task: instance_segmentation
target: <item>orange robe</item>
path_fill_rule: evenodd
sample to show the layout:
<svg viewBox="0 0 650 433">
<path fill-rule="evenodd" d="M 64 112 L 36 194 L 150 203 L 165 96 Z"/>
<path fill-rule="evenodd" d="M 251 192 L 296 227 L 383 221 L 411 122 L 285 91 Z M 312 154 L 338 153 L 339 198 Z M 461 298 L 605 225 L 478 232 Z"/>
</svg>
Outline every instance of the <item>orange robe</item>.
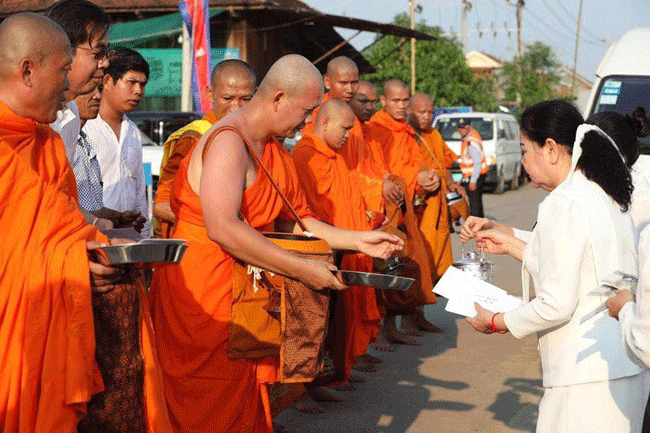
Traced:
<svg viewBox="0 0 650 433">
<path fill-rule="evenodd" d="M 367 123 L 367 139 L 371 148 L 382 150 L 383 158 L 387 167 L 392 174 L 402 177 L 406 182 L 409 192 L 409 198 L 412 198 L 417 188 L 417 175 L 425 167 L 414 135 L 414 131 L 405 120 L 399 121 L 392 118 L 386 111 L 382 109 L 374 115 Z"/>
<path fill-rule="evenodd" d="M 173 182 L 179 167 L 180 163 L 200 139 L 204 135 L 200 132 L 208 128 L 219 120 L 214 111 L 210 111 L 200 121 L 196 121 L 189 124 L 172 134 L 168 140 L 164 143 L 164 153 L 155 197 L 154 204 L 169 202 Z M 157 220 L 156 226 L 160 225 L 160 235 L 166 238 L 171 228 L 169 223 Z M 178 138 L 174 135 L 183 130 Z M 202 122 L 202 126 L 197 126 L 198 122 Z"/>
<path fill-rule="evenodd" d="M 318 137 L 308 132 L 303 134 L 302 138 L 291 152 L 300 179 L 300 183 L 306 194 L 309 205 L 319 219 L 333 226 L 353 230 L 371 230 L 365 211 L 367 207 L 360 189 L 359 176 L 353 171 L 349 170 L 343 158 Z M 380 326 L 381 316 L 377 306 L 374 289 L 370 287 L 354 286 L 341 292 L 345 314 L 346 354 L 345 361 L 345 379 L 349 378 L 352 366 L 357 356 L 365 354 L 370 344 L 375 338 Z M 373 266 L 372 258 L 362 254 L 344 254 L 340 268 L 355 271 L 372 272 Z"/>
<path fill-rule="evenodd" d="M 422 133 L 418 139 L 418 143 L 421 155 L 427 166 L 435 169 L 441 180 L 441 187 L 437 192 L 426 197 L 427 205 L 420 222 L 420 228 L 426 241 L 432 273 L 434 280 L 439 279 L 453 262 L 448 219 L 448 209 L 445 195 L 448 190 L 446 172 L 459 157 L 448 147 L 437 130 L 433 129 L 430 132 Z"/>
<path fill-rule="evenodd" d="M 232 299 L 232 277 L 234 258 L 208 238 L 199 198 L 190 187 L 187 178 L 188 156 L 181 163 L 172 189 L 171 206 L 177 217 L 173 232 L 173 237 L 187 239 L 189 246 L 180 265 L 160 269 L 155 273 L 152 288 L 154 323 L 169 410 L 175 431 L 184 433 L 207 432 L 271 433 L 272 429 L 269 401 L 268 384 L 279 381 L 278 356 L 255 359 L 229 359 L 227 355 L 228 343 L 228 328 Z M 260 168 L 255 182 L 243 192 L 240 212 L 251 226 L 260 231 L 272 229 L 275 218 L 292 219 L 266 176 Z M 292 159 L 274 140 L 264 146 L 262 161 L 302 219 L 311 216 L 304 193 L 300 188 Z"/>
<path fill-rule="evenodd" d="M 6 106 L 0 103 L 0 224 L 4 246 L 0 251 L 0 315 L 0 430 L 8 432 L 76 432 L 78 423 L 85 413 L 87 403 L 93 394 L 103 390 L 102 379 L 95 360 L 95 340 L 86 241 L 107 241 L 106 237 L 86 223 L 78 207 L 76 182 L 59 135 L 47 126 L 16 115 Z M 145 401 L 149 432 L 168 432 L 169 425 L 162 392 L 162 379 L 156 366 L 156 357 L 149 340 L 151 330 L 145 327 L 141 333 L 142 353 L 145 364 Z"/>
</svg>

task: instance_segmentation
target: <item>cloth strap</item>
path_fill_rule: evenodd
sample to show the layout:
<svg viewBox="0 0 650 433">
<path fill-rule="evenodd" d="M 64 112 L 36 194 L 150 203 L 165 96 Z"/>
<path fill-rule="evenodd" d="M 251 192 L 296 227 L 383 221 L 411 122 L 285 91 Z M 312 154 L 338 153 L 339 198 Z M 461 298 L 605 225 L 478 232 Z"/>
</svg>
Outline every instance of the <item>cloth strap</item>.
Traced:
<svg viewBox="0 0 650 433">
<path fill-rule="evenodd" d="M 270 173 L 263 164 L 257 153 L 249 142 L 239 130 L 232 126 L 224 125 L 214 130 L 207 139 L 203 149 L 202 161 L 204 160 L 207 152 L 217 134 L 223 131 L 231 131 L 239 135 L 246 147 L 248 152 L 258 166 L 260 166 L 268 178 L 281 199 L 283 203 L 305 235 L 309 236 L 311 234 L 301 218 L 299 216 L 289 201 L 284 195 Z"/>
</svg>

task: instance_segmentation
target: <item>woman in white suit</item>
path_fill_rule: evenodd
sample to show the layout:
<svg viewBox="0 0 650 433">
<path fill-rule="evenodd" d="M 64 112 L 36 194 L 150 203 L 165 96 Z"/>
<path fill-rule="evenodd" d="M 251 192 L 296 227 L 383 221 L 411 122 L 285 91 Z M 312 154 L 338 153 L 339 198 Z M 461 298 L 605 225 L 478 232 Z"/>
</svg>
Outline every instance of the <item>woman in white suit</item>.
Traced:
<svg viewBox="0 0 650 433">
<path fill-rule="evenodd" d="M 599 307 L 606 299 L 591 294 L 598 289 L 600 280 L 616 271 L 637 275 L 637 251 L 638 233 L 628 212 L 633 188 L 631 178 L 622 156 L 609 137 L 593 125 L 583 125 L 582 117 L 575 107 L 563 101 L 547 101 L 532 106 L 522 114 L 521 125 L 522 163 L 534 184 L 551 192 L 539 206 L 537 222 L 532 232 L 517 230 L 489 220 L 470 217 L 462 227 L 461 240 L 476 239 L 486 252 L 510 255 L 522 261 L 523 306 L 505 314 L 495 314 L 476 305 L 477 315 L 467 321 L 480 333 L 509 332 L 518 339 L 537 332 L 545 392 L 539 407 L 537 433 L 636 433 L 641 431 L 644 410 L 650 388 L 650 375 L 638 360 L 626 350 L 618 322 L 603 312 L 582 323 L 581 319 Z M 529 300 L 529 281 L 532 276 L 536 297 Z"/>
</svg>

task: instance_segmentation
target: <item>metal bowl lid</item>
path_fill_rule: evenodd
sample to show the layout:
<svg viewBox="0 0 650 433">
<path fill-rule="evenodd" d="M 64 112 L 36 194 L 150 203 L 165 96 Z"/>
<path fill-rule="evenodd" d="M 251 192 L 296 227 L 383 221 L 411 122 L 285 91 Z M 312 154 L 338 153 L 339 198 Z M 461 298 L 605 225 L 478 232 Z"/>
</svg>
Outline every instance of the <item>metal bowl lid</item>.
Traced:
<svg viewBox="0 0 650 433">
<path fill-rule="evenodd" d="M 462 254 L 462 258 L 454 263 L 453 265 L 457 267 L 460 266 L 478 266 L 493 265 L 493 263 L 486 259 L 483 254 L 480 253 L 475 250 L 471 250 Z"/>
</svg>

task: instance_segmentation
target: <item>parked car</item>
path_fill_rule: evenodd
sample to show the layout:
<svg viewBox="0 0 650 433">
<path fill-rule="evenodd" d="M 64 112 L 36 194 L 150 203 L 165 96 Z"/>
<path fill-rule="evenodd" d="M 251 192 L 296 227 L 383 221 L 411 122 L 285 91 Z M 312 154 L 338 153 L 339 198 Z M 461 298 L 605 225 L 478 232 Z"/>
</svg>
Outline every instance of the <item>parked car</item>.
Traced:
<svg viewBox="0 0 650 433">
<path fill-rule="evenodd" d="M 154 192 L 160 172 L 160 167 L 163 156 L 163 145 L 171 134 L 182 127 L 193 121 L 202 118 L 201 114 L 192 112 L 157 112 L 135 111 L 127 115 L 138 127 L 142 133 L 144 142 L 143 145 L 143 163 L 150 163 L 152 173 Z"/>
<path fill-rule="evenodd" d="M 595 83 L 584 111 L 585 118 L 595 113 L 606 111 L 613 111 L 625 115 L 631 114 L 636 107 L 640 106 L 648 110 L 650 106 L 650 71 L 647 66 L 650 62 L 650 28 L 637 28 L 628 32 L 608 49 L 597 70 Z M 650 146 L 650 138 L 640 139 L 646 146 Z"/>
<path fill-rule="evenodd" d="M 512 190 L 518 188 L 522 177 L 521 154 L 519 135 L 519 126 L 515 117 L 509 114 L 497 113 L 471 112 L 473 113 L 464 113 L 442 114 L 434 120 L 433 127 L 437 129 L 450 148 L 459 155 L 461 150 L 461 137 L 457 125 L 460 118 L 468 119 L 471 125 L 482 137 L 484 150 L 489 168 L 486 178 L 486 184 L 493 187 L 493 191 L 499 194 L 505 192 L 507 182 Z M 460 181 L 462 177 L 458 161 L 452 167 L 452 178 L 456 181 Z"/>
</svg>

